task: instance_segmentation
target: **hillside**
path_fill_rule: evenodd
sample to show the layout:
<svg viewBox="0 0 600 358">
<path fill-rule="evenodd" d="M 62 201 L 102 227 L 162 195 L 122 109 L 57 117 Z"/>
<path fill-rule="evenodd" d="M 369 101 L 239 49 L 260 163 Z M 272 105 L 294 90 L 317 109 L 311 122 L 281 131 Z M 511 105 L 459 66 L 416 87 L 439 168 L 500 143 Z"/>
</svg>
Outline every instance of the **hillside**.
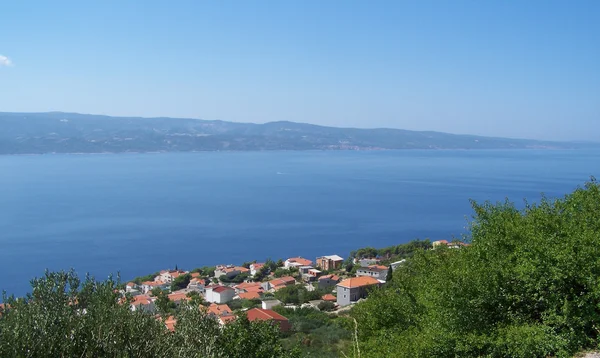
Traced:
<svg viewBox="0 0 600 358">
<path fill-rule="evenodd" d="M 110 117 L 106 116 L 56 112 L 42 113 L 0 113 L 0 154 L 80 153 L 181 151 L 254 150 L 366 150 L 389 149 L 495 149 L 524 148 L 576 148 L 584 144 L 550 142 L 450 134 L 437 132 L 422 132 L 394 129 L 371 129 L 337 128 L 290 122 L 275 122 L 259 124 L 177 118 Z"/>
</svg>

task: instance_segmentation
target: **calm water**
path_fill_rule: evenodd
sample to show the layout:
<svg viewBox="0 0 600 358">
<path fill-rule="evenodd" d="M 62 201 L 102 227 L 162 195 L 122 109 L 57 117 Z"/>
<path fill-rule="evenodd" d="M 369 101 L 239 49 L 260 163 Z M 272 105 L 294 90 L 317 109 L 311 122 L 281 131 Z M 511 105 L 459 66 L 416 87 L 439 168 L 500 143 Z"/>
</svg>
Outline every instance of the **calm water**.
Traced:
<svg viewBox="0 0 600 358">
<path fill-rule="evenodd" d="M 74 268 L 81 273 L 89 272 L 101 279 L 118 270 L 125 279 L 174 266 L 190 269 L 198 266 L 301 255 L 310 258 L 324 254 L 347 255 L 350 250 L 366 246 L 380 247 L 406 242 L 415 238 L 447 239 L 465 233 L 466 217 L 471 215 L 469 200 L 539 199 L 541 191 L 552 197 L 562 195 L 581 185 L 592 175 L 599 176 L 600 151 L 397 151 L 393 152 L 272 152 L 85 155 L 0 156 L 0 273 L 0 288 L 21 295 L 29 289 L 29 278 L 41 275 L 46 267 L 53 270 Z"/>
</svg>

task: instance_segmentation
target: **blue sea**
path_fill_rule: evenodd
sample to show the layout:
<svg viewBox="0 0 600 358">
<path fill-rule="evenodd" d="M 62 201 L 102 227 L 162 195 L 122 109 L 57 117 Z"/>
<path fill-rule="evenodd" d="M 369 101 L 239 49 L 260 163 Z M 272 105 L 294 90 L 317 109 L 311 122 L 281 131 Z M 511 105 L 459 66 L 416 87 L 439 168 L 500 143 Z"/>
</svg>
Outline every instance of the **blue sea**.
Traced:
<svg viewBox="0 0 600 358">
<path fill-rule="evenodd" d="M 366 246 L 383 247 L 407 242 L 415 238 L 446 239 L 463 236 L 472 213 L 469 199 L 499 201 L 507 197 L 521 205 L 523 199 L 538 201 L 542 192 L 551 197 L 561 196 L 584 184 L 592 175 L 600 176 L 600 151 L 511 150 L 507 151 L 406 151 L 219 152 L 189 153 L 68 155 L 0 156 L 0 288 L 19 296 L 29 291 L 29 280 L 44 273 L 44 269 L 57 270 L 73 268 L 82 275 L 88 272 L 100 279 L 118 271 L 124 280 L 175 266 L 190 269 L 201 266 L 301 256 L 313 259 L 319 255 L 337 254 L 345 257 L 352 250 Z"/>
</svg>

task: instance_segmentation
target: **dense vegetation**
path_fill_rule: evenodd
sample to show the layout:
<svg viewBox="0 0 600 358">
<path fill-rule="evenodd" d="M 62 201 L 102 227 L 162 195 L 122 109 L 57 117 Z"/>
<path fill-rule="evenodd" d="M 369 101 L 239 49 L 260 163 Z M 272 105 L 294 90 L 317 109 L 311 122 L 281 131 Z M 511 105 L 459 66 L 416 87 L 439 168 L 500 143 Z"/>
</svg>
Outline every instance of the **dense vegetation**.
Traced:
<svg viewBox="0 0 600 358">
<path fill-rule="evenodd" d="M 117 292 L 118 282 L 111 279 L 100 283 L 88 277 L 82 284 L 73 272 L 47 273 L 43 278 L 32 280 L 32 293 L 21 299 L 7 299 L 7 308 L 0 310 L 0 357 L 202 357 L 290 357 L 298 355 L 283 349 L 278 328 L 267 323 L 251 323 L 243 317 L 221 328 L 215 319 L 205 316 L 197 306 L 185 305 L 176 312 L 177 323 L 175 332 L 168 331 L 162 321 L 153 315 L 131 311 L 128 302 L 123 302 Z"/>
<path fill-rule="evenodd" d="M 360 347 L 364 357 L 567 357 L 584 348 L 592 348 L 598 345 L 600 321 L 600 187 L 594 180 L 560 200 L 543 199 L 538 205 L 527 204 L 521 211 L 509 202 L 480 205 L 473 203 L 475 214 L 471 227 L 472 246 L 460 249 L 438 249 L 418 252 L 404 265 L 395 270 L 393 281 L 383 289 L 373 292 L 368 300 L 355 306 L 351 313 L 358 321 Z"/>
</svg>

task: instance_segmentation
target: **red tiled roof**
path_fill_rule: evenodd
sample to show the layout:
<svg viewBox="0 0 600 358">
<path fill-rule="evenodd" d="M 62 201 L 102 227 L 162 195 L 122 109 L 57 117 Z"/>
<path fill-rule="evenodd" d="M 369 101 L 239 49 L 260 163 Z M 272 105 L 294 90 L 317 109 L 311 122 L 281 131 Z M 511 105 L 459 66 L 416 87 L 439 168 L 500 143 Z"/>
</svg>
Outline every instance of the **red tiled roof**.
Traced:
<svg viewBox="0 0 600 358">
<path fill-rule="evenodd" d="M 238 296 L 242 299 L 250 299 L 248 300 L 256 299 L 260 298 L 260 293 L 255 291 L 254 292 L 250 292 L 240 293 Z"/>
<path fill-rule="evenodd" d="M 189 300 L 191 298 L 187 297 L 187 292 L 175 292 L 168 295 L 169 300 L 174 301 L 172 302 L 177 302 L 185 299 Z"/>
<path fill-rule="evenodd" d="M 227 290 L 233 290 L 232 288 L 225 286 L 219 286 L 212 288 L 213 292 L 221 293 Z"/>
<path fill-rule="evenodd" d="M 258 287 L 260 288 L 261 287 L 261 283 L 259 282 L 244 282 L 234 286 L 234 287 L 239 290 L 247 290 L 251 288 Z"/>
<path fill-rule="evenodd" d="M 227 304 L 220 304 L 212 303 L 208 308 L 208 312 L 213 314 L 217 316 L 232 314 L 232 310 L 230 308 Z"/>
<path fill-rule="evenodd" d="M 254 308 L 247 311 L 247 316 L 249 321 L 262 320 L 270 320 L 285 321 L 289 320 L 285 317 L 272 310 L 264 309 Z"/>
<path fill-rule="evenodd" d="M 337 299 L 334 295 L 330 294 L 326 294 L 322 296 L 322 300 L 327 301 L 337 301 Z"/>
<path fill-rule="evenodd" d="M 350 288 L 368 286 L 369 286 L 381 283 L 376 279 L 372 277 L 366 276 L 362 276 L 360 277 L 355 277 L 351 278 L 341 281 L 338 285 L 343 287 Z"/>
<path fill-rule="evenodd" d="M 177 321 L 174 316 L 169 316 L 164 322 L 168 330 L 169 330 L 172 332 L 176 331 L 175 330 L 175 326 L 177 322 Z"/>
<path fill-rule="evenodd" d="M 330 279 L 334 281 L 339 281 L 339 276 L 332 274 L 328 275 L 322 276 L 319 278 L 319 280 L 324 279 Z"/>
<path fill-rule="evenodd" d="M 285 276 L 283 277 L 274 279 L 268 282 L 273 286 L 276 288 L 286 286 L 292 284 L 296 282 L 294 278 L 290 276 Z"/>
<path fill-rule="evenodd" d="M 147 305 L 152 303 L 151 297 L 147 295 L 138 295 L 133 297 L 133 300 L 131 304 L 136 306 L 141 305 Z"/>
<path fill-rule="evenodd" d="M 193 272 L 192 274 L 191 272 L 191 276 L 192 278 L 196 278 L 200 277 L 200 273 L 198 272 Z"/>
<path fill-rule="evenodd" d="M 312 265 L 313 262 L 310 260 L 304 258 L 298 257 L 293 257 L 295 258 L 290 258 L 285 261 L 287 261 L 300 264 L 300 265 L 304 266 L 308 266 Z"/>
<path fill-rule="evenodd" d="M 236 320 L 237 317 L 234 315 L 223 315 L 225 316 L 220 316 L 219 319 L 222 322 L 220 323 L 226 324 L 232 321 Z"/>
</svg>

